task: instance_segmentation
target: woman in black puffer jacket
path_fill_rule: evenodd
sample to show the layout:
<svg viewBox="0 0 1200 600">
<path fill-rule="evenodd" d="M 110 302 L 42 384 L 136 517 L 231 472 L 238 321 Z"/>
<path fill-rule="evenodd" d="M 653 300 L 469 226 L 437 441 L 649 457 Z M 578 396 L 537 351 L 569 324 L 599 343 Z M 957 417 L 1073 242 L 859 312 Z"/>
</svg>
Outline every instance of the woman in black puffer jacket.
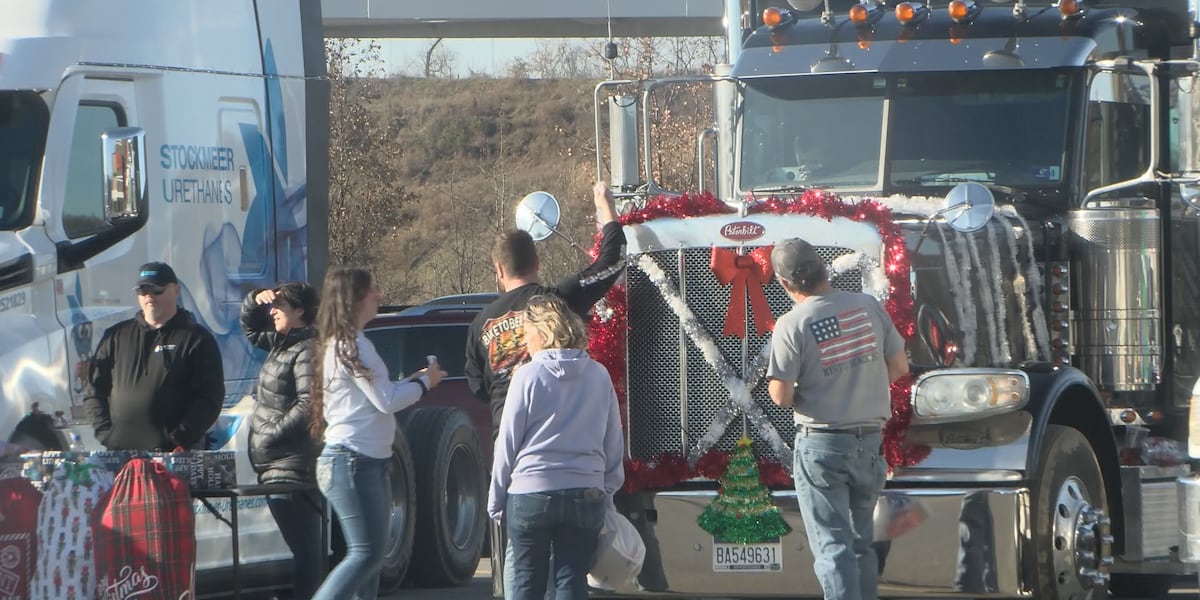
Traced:
<svg viewBox="0 0 1200 600">
<path fill-rule="evenodd" d="M 289 282 L 269 290 L 255 290 L 246 297 L 241 307 L 241 325 L 252 345 L 267 350 L 268 354 L 260 372 L 249 433 L 249 457 L 261 484 L 296 483 L 315 483 L 315 461 L 320 449 L 310 433 L 309 412 L 310 391 L 314 380 L 315 331 L 312 325 L 317 313 L 318 299 L 316 290 L 307 283 Z M 321 520 L 319 494 L 315 489 L 309 492 L 268 496 L 268 506 L 294 556 L 294 599 L 308 600 L 320 585 Z"/>
</svg>

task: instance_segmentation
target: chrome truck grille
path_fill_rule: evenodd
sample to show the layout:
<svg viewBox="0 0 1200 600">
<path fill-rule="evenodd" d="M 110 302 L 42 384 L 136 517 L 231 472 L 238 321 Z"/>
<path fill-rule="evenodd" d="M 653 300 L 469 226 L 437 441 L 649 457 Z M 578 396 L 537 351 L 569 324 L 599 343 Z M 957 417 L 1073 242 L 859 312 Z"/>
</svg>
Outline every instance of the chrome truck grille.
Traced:
<svg viewBox="0 0 1200 600">
<path fill-rule="evenodd" d="M 683 329 L 681 323 L 659 289 L 632 260 L 627 269 L 628 308 L 627 373 L 630 451 L 632 458 L 650 461 L 664 453 L 688 454 L 729 400 L 729 393 Z M 692 312 L 714 341 L 736 374 L 744 380 L 756 357 L 770 341 L 769 336 L 755 336 L 752 324 L 746 339 L 722 336 L 731 291 L 718 282 L 710 267 L 710 247 L 646 252 L 669 277 Z M 784 440 L 791 444 L 795 431 L 791 412 L 771 404 L 765 380 L 755 387 L 752 397 L 763 408 Z M 765 287 L 765 294 L 775 317 L 783 315 L 793 304 L 776 280 Z M 831 281 L 836 289 L 861 292 L 863 279 L 858 269 L 842 273 Z M 740 417 L 729 425 L 716 448 L 730 452 L 745 431 Z M 836 247 L 817 247 L 827 264 L 852 250 Z M 757 453 L 771 453 L 769 445 L 751 430 Z M 748 323 L 753 321 L 747 306 Z M 746 253 L 757 247 L 747 246 Z"/>
</svg>

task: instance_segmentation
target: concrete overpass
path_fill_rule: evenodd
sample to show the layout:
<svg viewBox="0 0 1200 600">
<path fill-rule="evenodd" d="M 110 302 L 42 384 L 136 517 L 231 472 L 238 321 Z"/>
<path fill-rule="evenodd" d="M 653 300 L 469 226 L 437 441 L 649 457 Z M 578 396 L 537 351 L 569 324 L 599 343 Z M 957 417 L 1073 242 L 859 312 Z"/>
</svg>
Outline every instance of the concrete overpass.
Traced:
<svg viewBox="0 0 1200 600">
<path fill-rule="evenodd" d="M 326 37 L 412 38 L 551 37 L 606 37 L 608 33 L 608 15 L 611 7 L 613 37 L 718 36 L 725 34 L 722 27 L 723 4 L 722 0 L 463 0 L 438 2 L 425 0 L 321 0 Z"/>
</svg>

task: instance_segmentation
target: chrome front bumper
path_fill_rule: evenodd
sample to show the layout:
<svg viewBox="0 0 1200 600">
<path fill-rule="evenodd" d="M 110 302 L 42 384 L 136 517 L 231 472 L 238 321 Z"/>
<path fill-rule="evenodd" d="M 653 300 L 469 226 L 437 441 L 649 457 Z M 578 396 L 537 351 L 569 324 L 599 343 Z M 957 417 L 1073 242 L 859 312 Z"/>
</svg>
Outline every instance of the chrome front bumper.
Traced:
<svg viewBox="0 0 1200 600">
<path fill-rule="evenodd" d="M 880 554 L 885 554 L 879 592 L 884 597 L 1010 598 L 1029 597 L 1020 579 L 1022 552 L 1027 551 L 1029 514 L 1029 489 L 1021 487 L 995 488 L 887 489 L 885 495 L 919 508 L 924 517 L 914 528 L 875 546 Z M 821 592 L 813 571 L 813 560 L 794 492 L 783 491 L 772 494 L 774 502 L 794 531 L 782 538 L 783 554 L 781 571 L 741 573 L 715 572 L 713 568 L 713 538 L 697 525 L 698 516 L 715 496 L 716 491 L 665 491 L 640 495 L 621 508 L 642 533 L 648 550 L 639 586 L 618 590 L 619 595 L 654 596 L 654 592 L 697 597 L 821 597 Z M 960 526 L 980 543 L 960 544 Z M 888 525 L 877 510 L 876 532 L 885 532 Z M 983 565 L 992 575 L 984 578 L 976 566 Z M 982 584 L 987 590 L 972 591 Z M 973 561 L 976 568 L 964 566 Z"/>
</svg>

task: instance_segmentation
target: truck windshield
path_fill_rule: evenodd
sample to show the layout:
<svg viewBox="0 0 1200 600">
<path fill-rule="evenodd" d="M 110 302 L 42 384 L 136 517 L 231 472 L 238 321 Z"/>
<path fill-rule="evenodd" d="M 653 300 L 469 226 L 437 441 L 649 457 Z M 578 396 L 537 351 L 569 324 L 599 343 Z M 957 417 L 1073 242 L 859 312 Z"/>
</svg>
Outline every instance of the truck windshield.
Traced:
<svg viewBox="0 0 1200 600">
<path fill-rule="evenodd" d="M 760 190 L 785 189 L 791 186 L 804 187 L 872 189 L 878 187 L 880 176 L 881 137 L 886 81 L 882 75 L 862 74 L 841 74 L 747 80 L 743 95 L 743 112 L 741 138 L 740 185 L 742 190 Z"/>
<path fill-rule="evenodd" d="M 37 179 L 40 169 L 45 146 L 49 117 L 48 111 L 42 98 L 34 92 L 0 91 L 0 230 L 12 230 L 28 225 L 33 214 Z"/>
<path fill-rule="evenodd" d="M 977 181 L 1012 186 L 1045 186 L 1060 183 L 1063 173 L 1069 100 L 1070 77 L 1065 72 L 1014 70 L 1009 71 L 927 73 L 895 76 L 890 86 L 889 151 L 890 182 L 897 186 L 945 186 L 964 181 Z"/>
<path fill-rule="evenodd" d="M 879 191 L 883 186 L 883 172 L 891 188 L 947 187 L 967 180 L 1014 186 L 1057 186 L 1063 175 L 1071 75 L 1044 70 L 878 74 L 838 74 L 744 80 L 739 182 L 742 191 L 779 191 L 809 187 L 846 190 Z M 883 152 L 885 122 L 887 153 Z"/>
</svg>

